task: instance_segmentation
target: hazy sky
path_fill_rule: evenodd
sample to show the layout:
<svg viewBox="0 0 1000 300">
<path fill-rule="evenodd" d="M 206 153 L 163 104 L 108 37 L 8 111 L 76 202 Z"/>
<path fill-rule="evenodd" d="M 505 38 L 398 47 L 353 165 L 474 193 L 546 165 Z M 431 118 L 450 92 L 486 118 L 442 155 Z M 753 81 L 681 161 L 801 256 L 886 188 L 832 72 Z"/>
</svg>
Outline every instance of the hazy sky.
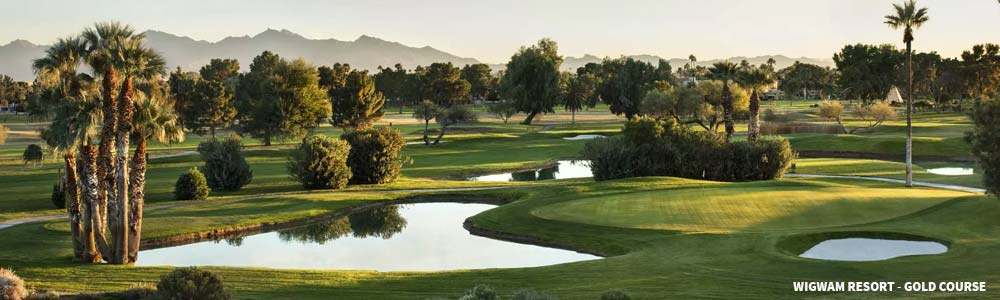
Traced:
<svg viewBox="0 0 1000 300">
<path fill-rule="evenodd" d="M 486 62 L 505 62 L 518 47 L 548 36 L 556 40 L 563 55 L 578 56 L 587 53 L 602 56 L 625 54 L 652 54 L 670 58 L 695 54 L 699 59 L 774 54 L 828 58 L 847 43 L 901 43 L 902 34 L 882 24 L 883 16 L 891 12 L 891 3 L 903 1 L 863 0 L 777 0 L 599 1 L 595 0 L 555 1 L 402 0 L 398 1 L 359 0 L 345 1 L 304 0 L 176 0 L 172 1 L 110 0 L 2 0 L 0 6 L 0 45 L 19 38 L 46 44 L 57 38 L 75 33 L 95 21 L 116 20 L 128 23 L 141 30 L 154 29 L 202 40 L 215 41 L 227 36 L 253 35 L 268 28 L 287 29 L 307 37 L 352 40 L 364 34 L 413 46 L 431 46 L 460 56 L 473 57 Z M 955 56 L 977 43 L 1000 43 L 1000 4 L 995 0 L 920 0 L 919 5 L 929 7 L 930 21 L 916 33 L 915 48 L 921 51 L 935 50 L 947 56 Z"/>
</svg>

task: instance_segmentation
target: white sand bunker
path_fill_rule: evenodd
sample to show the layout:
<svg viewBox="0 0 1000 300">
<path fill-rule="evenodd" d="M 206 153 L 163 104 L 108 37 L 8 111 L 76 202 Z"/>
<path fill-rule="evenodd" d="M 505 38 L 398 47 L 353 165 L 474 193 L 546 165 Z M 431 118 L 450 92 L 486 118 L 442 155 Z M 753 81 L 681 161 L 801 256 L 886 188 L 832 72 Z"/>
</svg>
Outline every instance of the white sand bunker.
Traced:
<svg viewBox="0 0 1000 300">
<path fill-rule="evenodd" d="M 974 173 L 973 168 L 948 167 L 947 167 L 942 168 L 938 168 L 926 169 L 930 173 L 940 175 L 956 176 L 967 175 L 973 175 Z"/>
<path fill-rule="evenodd" d="M 918 241 L 863 238 L 842 238 L 822 241 L 800 255 L 800 257 L 836 261 L 874 261 L 885 260 L 903 256 L 941 254 L 948 251 L 948 247 L 941 243 L 930 241 Z"/>
<path fill-rule="evenodd" d="M 569 140 L 586 140 L 600 138 L 604 138 L 606 137 L 602 135 L 590 134 L 582 134 L 584 135 L 579 135 L 572 137 L 565 137 L 562 139 Z"/>
</svg>

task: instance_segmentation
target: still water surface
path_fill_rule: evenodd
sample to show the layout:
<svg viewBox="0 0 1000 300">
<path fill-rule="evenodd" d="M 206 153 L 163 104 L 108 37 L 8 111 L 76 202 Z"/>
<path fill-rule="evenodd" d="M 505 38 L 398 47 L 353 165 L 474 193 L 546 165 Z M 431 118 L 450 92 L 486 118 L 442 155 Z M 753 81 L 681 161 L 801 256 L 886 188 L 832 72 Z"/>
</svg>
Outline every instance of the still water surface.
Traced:
<svg viewBox="0 0 1000 300">
<path fill-rule="evenodd" d="M 548 168 L 518 172 L 505 173 L 471 177 L 467 180 L 474 181 L 487 181 L 496 182 L 519 181 L 530 181 L 577 178 L 589 178 L 593 176 L 589 163 L 589 161 L 581 160 L 562 160 L 555 166 Z"/>
<path fill-rule="evenodd" d="M 465 219 L 496 206 L 481 204 L 433 203 L 387 206 L 355 214 L 336 220 L 283 231 L 264 233 L 235 239 L 202 242 L 179 246 L 141 251 L 137 266 L 225 266 L 311 269 L 371 270 L 386 271 L 432 271 L 462 269 L 532 267 L 595 259 L 600 257 L 570 251 L 502 241 L 472 235 L 461 226 Z"/>
</svg>

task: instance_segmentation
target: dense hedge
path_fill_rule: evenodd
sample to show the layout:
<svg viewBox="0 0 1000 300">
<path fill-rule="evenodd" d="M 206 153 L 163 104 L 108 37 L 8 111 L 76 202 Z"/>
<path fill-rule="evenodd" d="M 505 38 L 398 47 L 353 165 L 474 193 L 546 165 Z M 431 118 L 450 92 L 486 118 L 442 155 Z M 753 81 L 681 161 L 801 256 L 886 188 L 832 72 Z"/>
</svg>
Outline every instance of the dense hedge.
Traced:
<svg viewBox="0 0 1000 300">
<path fill-rule="evenodd" d="M 380 184 L 393 182 L 400 176 L 403 160 L 399 154 L 405 145 L 405 140 L 398 130 L 386 126 L 374 129 L 351 131 L 342 135 L 341 138 L 350 144 L 350 153 L 347 163 L 350 167 L 353 175 L 349 183 L 360 184 Z"/>
<path fill-rule="evenodd" d="M 727 143 L 718 135 L 707 132 L 695 132 L 670 121 L 663 122 L 648 118 L 637 118 L 626 123 L 621 136 L 604 139 L 596 139 L 587 143 L 582 152 L 582 156 L 590 162 L 595 181 L 642 176 L 669 176 L 720 181 L 734 181 L 767 180 L 781 177 L 790 165 L 794 155 L 787 140 L 779 138 L 763 138 L 752 144 L 744 141 Z"/>
<path fill-rule="evenodd" d="M 972 132 L 967 133 L 967 138 L 972 146 L 972 154 L 976 159 L 983 172 L 982 178 L 984 186 L 988 193 L 1000 197 L 1000 97 L 989 101 L 978 102 L 971 116 L 974 127 Z"/>
<path fill-rule="evenodd" d="M 351 147 L 347 142 L 321 135 L 305 137 L 299 147 L 291 152 L 287 166 L 289 172 L 292 178 L 300 182 L 306 189 L 339 189 L 347 186 L 349 180 L 352 176 L 352 171 L 347 162 Z"/>
<path fill-rule="evenodd" d="M 253 175 L 249 165 L 243 153 L 241 140 L 238 136 L 234 135 L 222 141 L 215 139 L 203 142 L 199 145 L 197 150 L 206 164 L 200 170 L 206 178 L 209 187 L 213 189 L 232 191 L 241 189 L 244 186 L 252 181 Z"/>
</svg>

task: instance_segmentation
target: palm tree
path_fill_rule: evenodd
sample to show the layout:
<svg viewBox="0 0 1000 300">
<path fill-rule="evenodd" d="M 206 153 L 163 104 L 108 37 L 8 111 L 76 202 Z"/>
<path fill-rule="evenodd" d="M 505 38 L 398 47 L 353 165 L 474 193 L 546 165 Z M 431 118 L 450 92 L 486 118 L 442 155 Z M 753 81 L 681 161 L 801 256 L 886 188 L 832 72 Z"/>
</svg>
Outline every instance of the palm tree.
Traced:
<svg viewBox="0 0 1000 300">
<path fill-rule="evenodd" d="M 128 37 L 118 37 L 113 43 L 110 53 L 112 58 L 110 62 L 114 69 L 118 70 L 123 77 L 117 102 L 117 129 L 115 137 L 115 190 L 108 193 L 115 193 L 117 207 L 108 211 L 116 213 L 109 216 L 109 225 L 112 235 L 112 256 L 106 260 L 110 263 L 122 264 L 131 262 L 128 257 L 131 252 L 129 245 L 129 228 L 142 220 L 130 220 L 131 211 L 130 207 L 134 200 L 129 200 L 130 174 L 128 163 L 130 136 L 133 131 L 133 118 L 135 110 L 135 93 L 134 84 L 136 80 L 145 80 L 152 79 L 165 73 L 165 63 L 161 56 L 143 44 L 144 35 L 138 34 Z"/>
<path fill-rule="evenodd" d="M 118 76 L 116 68 L 121 63 L 116 61 L 115 50 L 119 42 L 135 36 L 135 31 L 130 26 L 115 22 L 103 22 L 95 24 L 93 28 L 88 28 L 82 33 L 82 37 L 87 43 L 87 62 L 103 82 L 101 87 L 103 120 L 100 135 L 100 143 L 97 151 L 98 197 L 95 204 L 97 212 L 93 217 L 96 224 L 98 223 L 96 241 L 101 251 L 104 256 L 113 256 L 104 238 L 108 214 L 117 215 L 116 209 L 120 206 L 116 198 L 116 166 L 113 160 L 113 150 L 118 124 L 118 106 L 115 96 L 115 92 L 118 87 Z M 117 228 L 111 228 L 112 235 L 116 235 Z"/>
<path fill-rule="evenodd" d="M 928 19 L 928 12 L 927 8 L 917 8 L 914 0 L 907 0 L 902 5 L 894 4 L 895 14 L 885 16 L 885 22 L 891 29 L 904 29 L 903 41 L 906 45 L 908 83 L 906 105 L 907 135 L 906 142 L 906 176 L 905 185 L 908 187 L 912 186 L 912 122 L 911 118 L 913 90 L 912 52 L 913 30 L 922 26 Z"/>
<path fill-rule="evenodd" d="M 135 112 L 132 120 L 133 138 L 136 142 L 136 149 L 130 165 L 129 187 L 130 193 L 130 209 L 128 235 L 128 261 L 135 262 L 137 258 L 141 233 L 142 215 L 144 200 L 144 191 L 147 156 L 146 149 L 148 139 L 163 143 L 184 141 L 184 134 L 173 110 L 173 105 L 167 102 L 164 94 L 152 84 L 145 84 L 146 88 L 141 88 L 144 92 L 140 96 L 135 106 Z"/>
<path fill-rule="evenodd" d="M 760 96 L 758 91 L 775 82 L 769 71 L 763 68 L 753 67 L 745 71 L 740 72 L 738 80 L 741 86 L 751 90 L 751 94 L 749 106 L 750 119 L 748 125 L 748 141 L 753 144 L 758 138 L 760 131 L 759 111 L 760 107 Z"/>
<path fill-rule="evenodd" d="M 53 112 L 52 121 L 48 128 L 42 130 L 41 136 L 50 147 L 63 154 L 66 175 L 62 178 L 71 226 L 71 231 L 74 248 L 74 257 L 80 260 L 94 260 L 95 249 L 85 249 L 84 236 L 92 237 L 92 232 L 83 228 L 91 228 L 87 211 L 81 204 L 78 181 L 78 174 L 87 172 L 78 172 L 77 155 L 77 148 L 83 145 L 92 135 L 96 127 L 96 110 L 91 102 L 86 101 L 85 85 L 89 78 L 76 73 L 86 54 L 86 44 L 78 37 L 60 39 L 45 51 L 46 55 L 33 61 L 32 66 L 35 73 L 41 79 L 47 78 L 54 82 L 47 80 L 40 80 L 44 85 L 51 84 L 40 95 L 46 99 L 43 103 L 50 107 L 44 110 Z"/>
<path fill-rule="evenodd" d="M 728 142 L 735 131 L 733 123 L 733 115 L 734 111 L 732 95 L 728 85 L 730 80 L 733 80 L 737 75 L 739 68 L 736 64 L 728 61 L 715 63 L 709 68 L 710 74 L 710 78 L 717 80 L 721 80 L 723 83 L 721 99 L 721 103 L 724 111 L 724 119 L 726 134 L 726 141 Z"/>
</svg>

